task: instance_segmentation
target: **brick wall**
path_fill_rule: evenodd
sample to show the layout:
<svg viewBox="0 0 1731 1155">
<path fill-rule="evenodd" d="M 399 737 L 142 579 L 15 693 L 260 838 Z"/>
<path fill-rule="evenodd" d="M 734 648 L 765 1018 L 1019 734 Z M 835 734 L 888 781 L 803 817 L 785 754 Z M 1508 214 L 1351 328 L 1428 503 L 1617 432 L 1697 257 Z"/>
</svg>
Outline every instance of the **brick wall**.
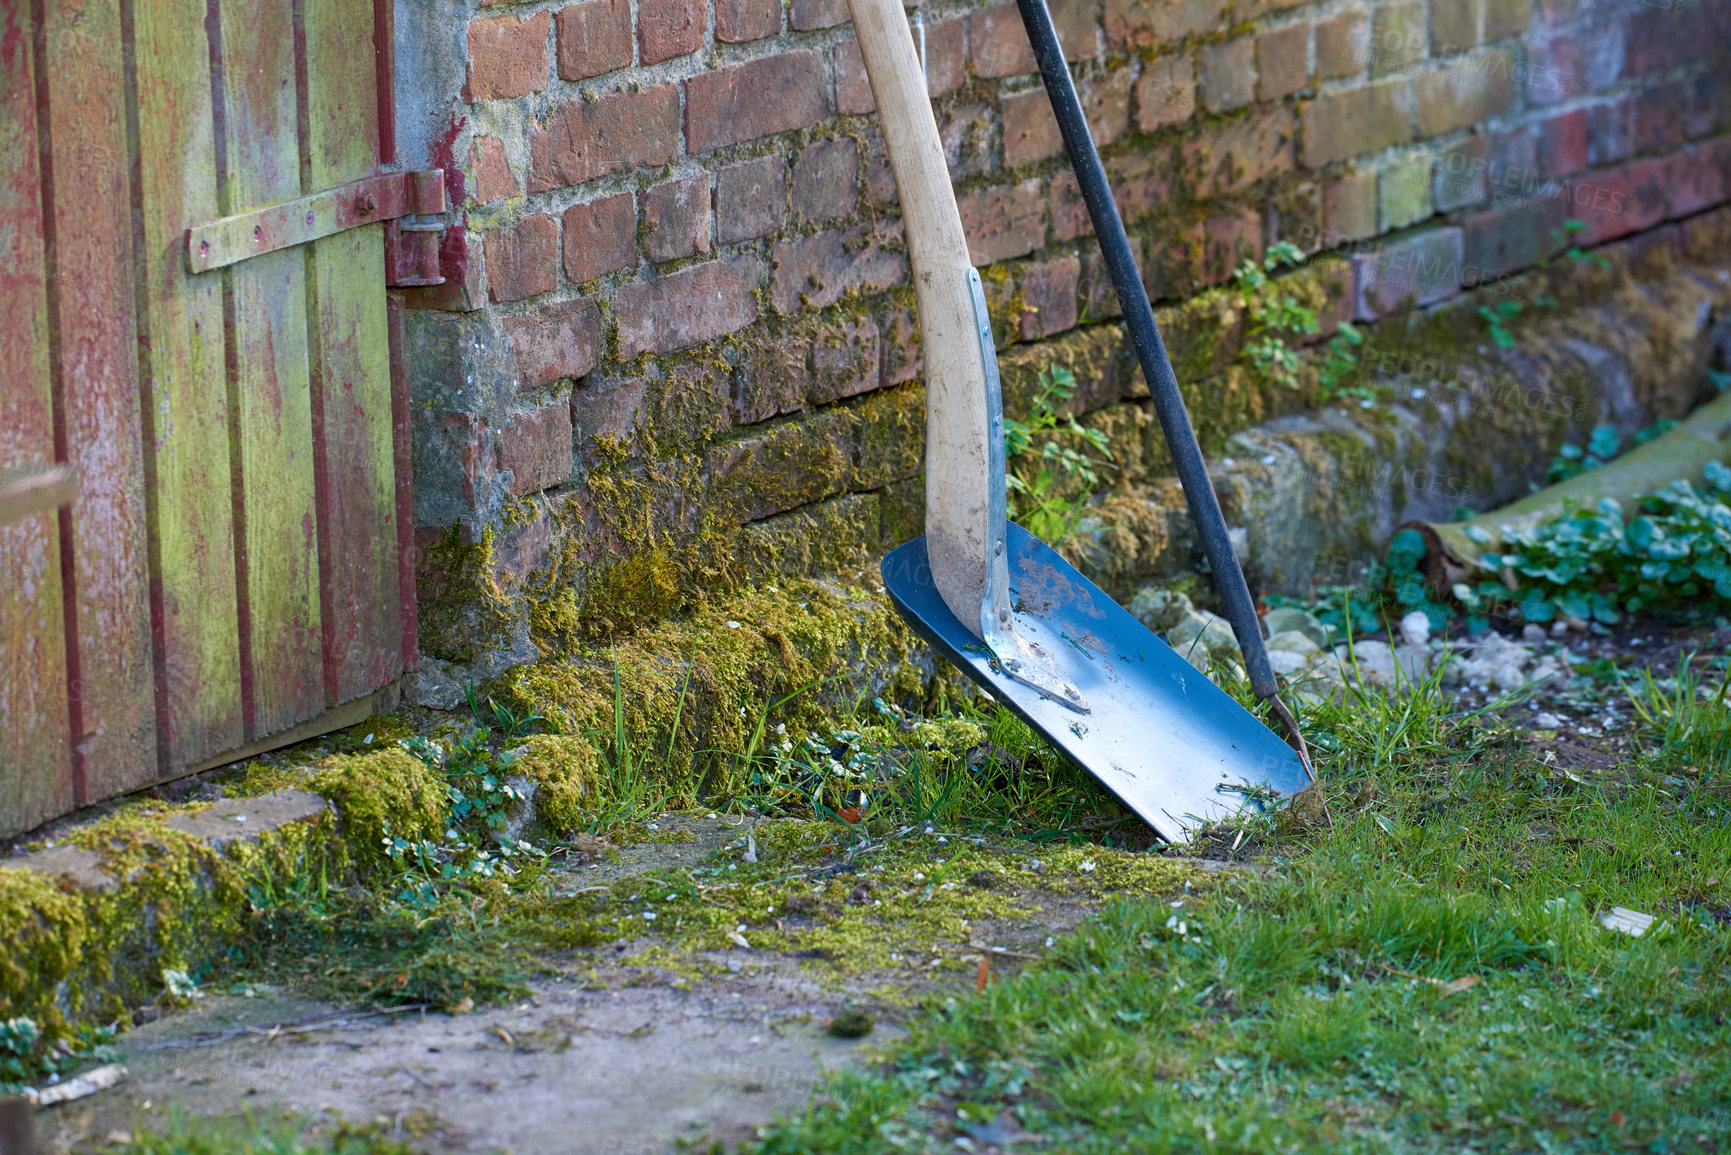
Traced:
<svg viewBox="0 0 1731 1155">
<path fill-rule="evenodd" d="M 779 569 L 851 566 L 918 526 L 920 361 L 894 187 L 844 0 L 579 0 L 575 3 L 428 1 L 400 29 L 406 133 L 430 162 L 447 164 L 462 222 L 444 241 L 446 286 L 411 292 L 418 519 L 427 542 L 455 523 L 468 541 L 492 527 L 511 542 L 504 568 L 536 575 L 538 597 L 585 584 L 653 546 L 683 575 L 735 581 L 742 565 Z M 1564 219 L 1586 223 L 1575 243 L 1599 244 L 1707 209 L 1731 193 L 1731 0 L 1401 0 L 1373 5 L 1352 0 L 1056 0 L 1053 12 L 1154 299 L 1162 303 L 1178 361 L 1222 337 L 1188 327 L 1179 307 L 1277 239 L 1344 257 L 1331 316 L 1369 319 L 1438 302 L 1551 257 Z M 928 80 L 974 260 L 984 268 L 1002 345 L 1064 341 L 1117 312 L 1013 3 L 931 5 L 922 13 Z M 1230 357 L 1212 353 L 1198 372 L 1221 372 Z"/>
</svg>

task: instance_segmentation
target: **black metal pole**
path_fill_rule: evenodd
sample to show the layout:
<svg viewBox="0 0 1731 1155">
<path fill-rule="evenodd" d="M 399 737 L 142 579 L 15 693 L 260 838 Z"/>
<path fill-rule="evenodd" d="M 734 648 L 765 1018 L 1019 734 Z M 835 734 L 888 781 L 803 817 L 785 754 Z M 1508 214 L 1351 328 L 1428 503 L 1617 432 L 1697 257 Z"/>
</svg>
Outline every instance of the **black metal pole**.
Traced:
<svg viewBox="0 0 1731 1155">
<path fill-rule="evenodd" d="M 1246 670 L 1257 698 L 1271 699 L 1278 693 L 1251 594 L 1236 555 L 1191 422 L 1070 75 L 1045 0 L 1018 0 L 1018 5 L 1102 251 L 1188 505 L 1225 610 L 1246 661 Z"/>
</svg>

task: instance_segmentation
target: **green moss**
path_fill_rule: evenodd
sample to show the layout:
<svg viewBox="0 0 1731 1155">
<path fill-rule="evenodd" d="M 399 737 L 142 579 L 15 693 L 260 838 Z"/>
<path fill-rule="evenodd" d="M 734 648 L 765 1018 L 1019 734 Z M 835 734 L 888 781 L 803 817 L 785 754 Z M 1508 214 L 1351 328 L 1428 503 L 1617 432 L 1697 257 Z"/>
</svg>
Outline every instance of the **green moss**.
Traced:
<svg viewBox="0 0 1731 1155">
<path fill-rule="evenodd" d="M 470 661 L 512 633 L 517 620 L 514 591 L 501 581 L 496 555 L 494 532 L 488 527 L 478 541 L 465 545 L 460 528 L 454 525 L 423 551 L 417 571 L 419 645 L 423 653 L 446 660 Z"/>
<path fill-rule="evenodd" d="M 438 774 L 402 748 L 392 747 L 362 755 L 337 755 L 329 758 L 305 786 L 336 804 L 341 832 L 351 863 L 364 878 L 389 873 L 390 863 L 384 848 L 387 837 L 440 839 L 446 826 L 447 795 Z"/>
<path fill-rule="evenodd" d="M 536 784 L 533 799 L 534 812 L 541 825 L 557 835 L 566 835 L 588 826 L 601 800 L 605 769 L 601 756 L 587 740 L 569 735 L 535 735 L 525 740 L 513 768 Z"/>
</svg>

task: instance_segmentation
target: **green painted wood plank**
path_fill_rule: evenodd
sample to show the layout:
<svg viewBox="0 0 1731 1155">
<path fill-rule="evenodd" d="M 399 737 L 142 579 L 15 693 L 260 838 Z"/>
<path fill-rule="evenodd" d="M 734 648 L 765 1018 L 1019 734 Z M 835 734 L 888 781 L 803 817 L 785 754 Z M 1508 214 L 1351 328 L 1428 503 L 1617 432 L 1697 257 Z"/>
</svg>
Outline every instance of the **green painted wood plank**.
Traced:
<svg viewBox="0 0 1731 1155">
<path fill-rule="evenodd" d="M 402 622 L 398 568 L 392 406 L 384 275 L 382 227 L 372 226 L 314 242 L 308 257 L 313 345 L 314 423 L 319 455 L 321 551 L 326 690 L 332 704 L 367 693 L 402 671 Z M 368 176 L 378 165 L 379 114 L 373 39 L 373 0 L 304 0 L 308 192 Z"/>
<path fill-rule="evenodd" d="M 187 224 L 219 215 L 205 0 L 144 0 L 133 5 L 137 86 L 137 138 L 142 186 L 138 193 L 141 367 L 147 385 L 146 440 L 157 627 L 161 773 L 167 773 L 240 745 L 244 742 L 221 274 L 187 275 L 181 246 Z"/>
<path fill-rule="evenodd" d="M 0 527 L 0 834 L 16 833 L 70 807 L 72 798 L 57 516 L 40 512 Z M 7 305 L 0 309 L 0 468 L 47 464 L 54 458 L 52 394 L 50 390 L 44 241 L 38 161 L 31 31 L 22 4 L 8 0 L 0 5 L 0 297 Z"/>
<path fill-rule="evenodd" d="M 151 644 L 142 431 L 134 312 L 132 231 L 123 40 L 119 0 L 87 0 L 79 5 L 47 4 L 47 32 L 53 66 L 47 76 L 47 122 L 50 126 L 55 250 L 54 320 L 60 352 L 56 383 L 61 400 L 66 455 L 83 480 L 70 517 L 74 632 L 72 714 L 81 804 L 119 793 L 155 773 L 157 761 L 155 687 Z"/>
<path fill-rule="evenodd" d="M 284 729 L 324 711 L 316 512 L 304 252 L 286 250 L 248 259 L 224 271 L 233 325 L 229 363 L 230 403 L 237 417 L 233 450 L 238 481 L 236 507 L 240 531 L 239 580 L 245 593 L 249 739 Z M 226 216 L 297 196 L 301 193 L 293 0 L 221 0 L 226 182 L 221 210 Z"/>
</svg>

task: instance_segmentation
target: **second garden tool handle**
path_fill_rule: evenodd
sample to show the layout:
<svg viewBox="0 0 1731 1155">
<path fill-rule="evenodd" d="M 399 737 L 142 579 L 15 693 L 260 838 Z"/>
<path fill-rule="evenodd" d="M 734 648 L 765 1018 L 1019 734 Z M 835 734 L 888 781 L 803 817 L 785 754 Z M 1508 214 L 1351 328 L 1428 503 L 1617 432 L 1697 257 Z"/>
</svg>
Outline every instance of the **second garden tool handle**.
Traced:
<svg viewBox="0 0 1731 1155">
<path fill-rule="evenodd" d="M 949 610 L 977 636 L 989 578 L 988 551 L 992 541 L 987 381 L 968 278 L 972 266 L 941 143 L 909 25 L 899 0 L 849 0 L 854 27 L 879 115 L 900 200 L 919 316 L 927 395 L 926 536 L 933 581 Z"/>
</svg>

